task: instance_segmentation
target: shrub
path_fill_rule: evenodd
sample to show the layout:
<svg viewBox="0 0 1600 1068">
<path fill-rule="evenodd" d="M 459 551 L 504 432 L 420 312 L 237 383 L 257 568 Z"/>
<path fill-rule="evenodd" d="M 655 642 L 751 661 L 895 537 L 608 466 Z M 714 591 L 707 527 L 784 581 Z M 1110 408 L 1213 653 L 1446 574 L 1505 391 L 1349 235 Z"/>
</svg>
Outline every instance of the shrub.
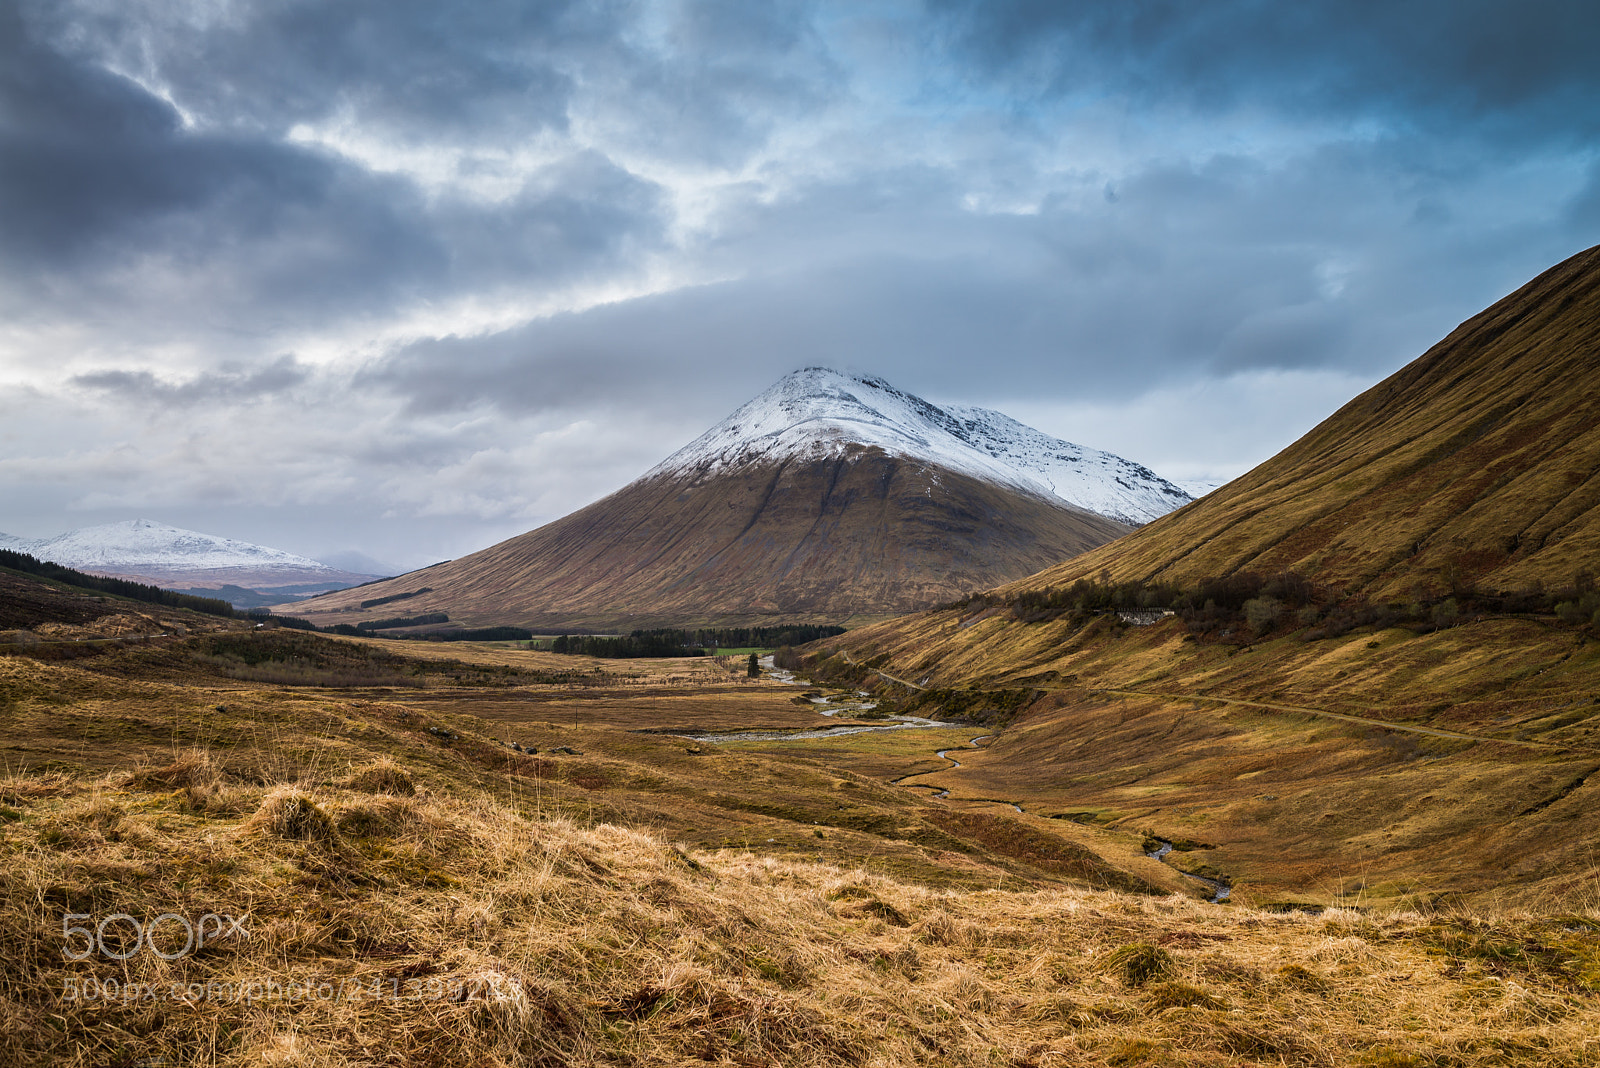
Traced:
<svg viewBox="0 0 1600 1068">
<path fill-rule="evenodd" d="M 1243 611 L 1247 621 L 1257 634 L 1265 633 L 1276 623 L 1282 611 L 1282 604 L 1277 598 L 1270 596 L 1263 596 L 1245 601 Z"/>
</svg>

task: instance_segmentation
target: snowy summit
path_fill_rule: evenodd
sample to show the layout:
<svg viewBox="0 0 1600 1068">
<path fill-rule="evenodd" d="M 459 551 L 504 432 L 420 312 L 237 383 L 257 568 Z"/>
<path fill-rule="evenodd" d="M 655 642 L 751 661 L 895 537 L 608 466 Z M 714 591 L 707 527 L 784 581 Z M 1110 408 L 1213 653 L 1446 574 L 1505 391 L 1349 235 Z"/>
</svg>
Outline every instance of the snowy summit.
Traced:
<svg viewBox="0 0 1600 1068">
<path fill-rule="evenodd" d="M 1191 501 L 1189 493 L 1142 466 L 1112 454 L 1054 438 L 990 409 L 962 406 L 941 407 L 900 390 L 881 378 L 812 367 L 791 373 L 652 470 L 646 477 L 688 474 L 698 481 L 724 470 L 749 464 L 842 455 L 853 446 L 877 447 L 890 454 L 931 462 L 980 479 L 1016 488 L 1134 525 L 1144 524 Z"/>
</svg>

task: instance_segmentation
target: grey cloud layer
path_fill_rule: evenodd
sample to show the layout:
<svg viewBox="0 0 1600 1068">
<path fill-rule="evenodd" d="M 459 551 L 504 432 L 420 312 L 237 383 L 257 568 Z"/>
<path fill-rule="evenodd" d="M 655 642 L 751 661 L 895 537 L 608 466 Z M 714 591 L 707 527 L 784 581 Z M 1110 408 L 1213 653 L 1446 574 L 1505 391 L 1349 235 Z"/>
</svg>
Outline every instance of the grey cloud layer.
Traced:
<svg viewBox="0 0 1600 1068">
<path fill-rule="evenodd" d="M 271 363 L 254 369 L 225 368 L 215 372 L 206 372 L 185 381 L 166 382 L 149 371 L 104 371 L 74 376 L 71 384 L 114 397 L 118 402 L 135 404 L 145 408 L 225 402 L 257 402 L 290 391 L 311 379 L 311 371 L 291 356 L 284 356 Z"/>
<path fill-rule="evenodd" d="M 1210 396 L 1253 374 L 1246 397 L 1285 374 L 1309 390 L 1379 377 L 1519 282 L 1600 238 L 1600 9 L 1585 3 L 1006 0 L 855 3 L 718 0 L 237 0 L 0 0 L 0 313 L 12 329 L 0 339 L 0 432 L 0 530 L 42 535 L 67 527 L 62 509 L 112 510 L 142 499 L 220 515 L 295 514 L 296 551 L 401 544 L 405 521 L 430 516 L 428 558 L 513 523 L 548 519 L 620 485 L 786 371 L 816 362 L 856 366 L 944 400 L 1139 409 L 1144 394 Z M 1205 455 L 1207 412 L 1150 429 L 1134 459 Z"/>
</svg>

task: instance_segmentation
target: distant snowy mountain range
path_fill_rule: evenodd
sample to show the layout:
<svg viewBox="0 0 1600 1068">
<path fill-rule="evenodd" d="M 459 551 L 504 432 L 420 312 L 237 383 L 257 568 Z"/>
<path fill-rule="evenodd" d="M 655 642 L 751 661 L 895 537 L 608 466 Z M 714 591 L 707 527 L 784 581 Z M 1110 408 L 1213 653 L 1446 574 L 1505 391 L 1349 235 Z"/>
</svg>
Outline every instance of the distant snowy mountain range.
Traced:
<svg viewBox="0 0 1600 1068">
<path fill-rule="evenodd" d="M 902 391 L 881 378 L 813 367 L 791 373 L 657 466 L 644 478 L 689 476 L 699 482 L 740 466 L 789 459 L 807 460 L 840 455 L 860 446 L 878 447 L 888 454 L 916 459 L 1050 499 L 1055 499 L 1135 526 L 1146 523 L 1192 500 L 1191 494 L 1143 466 L 1109 453 L 1054 438 L 996 411 L 970 406 L 941 407 Z"/>
<path fill-rule="evenodd" d="M 221 597 L 242 608 L 252 608 L 357 585 L 378 576 L 344 569 L 281 550 L 141 519 L 78 529 L 47 539 L 27 539 L 0 533 L 0 548 L 26 553 L 38 559 L 92 573 L 124 578 L 171 589 Z"/>
<path fill-rule="evenodd" d="M 227 568 L 275 568 L 302 572 L 336 574 L 338 570 L 316 560 L 264 546 L 140 519 L 77 529 L 48 539 L 28 540 L 0 533 L 0 546 L 73 568 L 93 570 L 156 569 L 167 571 L 205 571 Z"/>
<path fill-rule="evenodd" d="M 1171 480 L 1177 485 L 1184 490 L 1193 498 L 1197 499 L 1226 484 L 1230 480 L 1218 478 L 1182 478 Z"/>
</svg>

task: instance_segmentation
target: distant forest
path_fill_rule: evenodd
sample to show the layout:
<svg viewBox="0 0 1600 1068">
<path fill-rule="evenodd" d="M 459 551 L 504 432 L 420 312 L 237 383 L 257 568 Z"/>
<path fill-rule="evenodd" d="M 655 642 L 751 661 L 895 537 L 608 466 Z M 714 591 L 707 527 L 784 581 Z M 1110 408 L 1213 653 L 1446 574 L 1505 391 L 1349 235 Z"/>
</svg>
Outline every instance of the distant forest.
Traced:
<svg viewBox="0 0 1600 1068">
<path fill-rule="evenodd" d="M 702 656 L 719 648 L 771 648 L 799 644 L 844 633 L 845 629 L 837 626 L 796 624 L 770 627 L 635 630 L 625 637 L 602 637 L 579 635 L 564 635 L 554 639 L 551 648 L 553 652 L 607 658 L 671 657 Z"/>
<path fill-rule="evenodd" d="M 0 550 L 0 566 L 75 587 L 111 594 L 148 603 L 185 609 L 226 618 L 236 618 L 238 614 L 227 600 L 181 593 L 127 580 L 92 575 L 48 561 L 41 561 L 29 554 L 8 550 Z"/>
</svg>

